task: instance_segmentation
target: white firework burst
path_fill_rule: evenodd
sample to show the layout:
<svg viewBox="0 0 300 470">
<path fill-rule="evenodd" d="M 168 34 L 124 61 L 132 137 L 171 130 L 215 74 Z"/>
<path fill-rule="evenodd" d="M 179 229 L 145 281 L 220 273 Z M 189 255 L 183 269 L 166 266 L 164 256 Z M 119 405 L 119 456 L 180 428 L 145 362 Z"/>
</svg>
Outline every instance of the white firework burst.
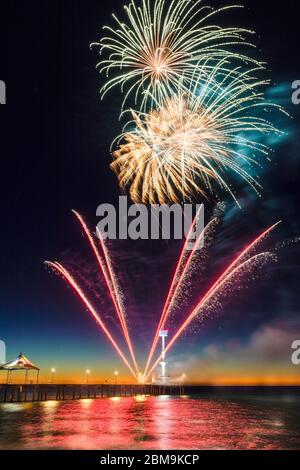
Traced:
<svg viewBox="0 0 300 470">
<path fill-rule="evenodd" d="M 263 69 L 263 64 L 254 59 L 235 50 L 237 46 L 254 46 L 245 39 L 254 31 L 233 27 L 222 27 L 211 22 L 217 14 L 226 10 L 242 6 L 236 5 L 215 9 L 203 4 L 202 0 L 141 0 L 136 2 L 132 0 L 130 4 L 124 7 L 127 18 L 123 22 L 114 14 L 115 27 L 103 27 L 109 33 L 101 38 L 99 42 L 91 44 L 99 46 L 102 58 L 98 64 L 100 71 L 108 77 L 101 90 L 102 97 L 110 90 L 119 85 L 124 95 L 123 106 L 130 95 L 143 111 L 158 105 L 162 105 L 163 101 L 173 93 L 190 89 L 195 76 L 195 70 L 203 70 L 201 75 L 205 80 L 205 71 L 209 74 L 215 63 L 222 61 L 224 72 L 229 71 L 231 64 L 238 62 L 245 65 L 250 63 Z"/>
</svg>

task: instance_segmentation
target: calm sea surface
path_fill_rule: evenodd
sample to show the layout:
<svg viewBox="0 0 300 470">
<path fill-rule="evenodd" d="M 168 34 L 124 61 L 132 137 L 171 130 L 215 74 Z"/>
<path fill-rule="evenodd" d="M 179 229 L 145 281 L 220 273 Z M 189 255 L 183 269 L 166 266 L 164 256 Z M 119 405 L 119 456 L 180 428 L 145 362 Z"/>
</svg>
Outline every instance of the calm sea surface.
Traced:
<svg viewBox="0 0 300 470">
<path fill-rule="evenodd" d="M 300 449 L 300 398 L 291 395 L 282 397 L 261 396 L 203 397 L 146 397 L 101 399 L 64 402 L 51 401 L 43 403 L 21 404 L 0 404 L 0 449 L 7 449 Z"/>
</svg>

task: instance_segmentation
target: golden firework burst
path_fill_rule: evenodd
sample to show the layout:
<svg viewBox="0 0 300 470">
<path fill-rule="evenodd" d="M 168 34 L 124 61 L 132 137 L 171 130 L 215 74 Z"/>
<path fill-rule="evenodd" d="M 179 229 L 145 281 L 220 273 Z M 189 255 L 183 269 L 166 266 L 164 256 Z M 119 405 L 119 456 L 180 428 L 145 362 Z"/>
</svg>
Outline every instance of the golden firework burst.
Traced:
<svg viewBox="0 0 300 470">
<path fill-rule="evenodd" d="M 131 198 L 134 202 L 153 203 L 182 202 L 193 197 L 198 193 L 206 197 L 217 193 L 217 186 L 226 191 L 237 201 L 232 182 L 232 174 L 236 174 L 247 182 L 258 194 L 261 186 L 253 174 L 253 166 L 259 164 L 258 154 L 268 155 L 270 149 L 258 140 L 258 134 L 280 133 L 265 117 L 258 117 L 258 107 L 264 114 L 274 108 L 281 108 L 276 105 L 266 103 L 260 90 L 267 82 L 249 78 L 255 73 L 253 69 L 250 74 L 236 70 L 224 75 L 222 63 L 219 63 L 207 78 L 205 87 L 200 76 L 194 86 L 186 93 L 175 94 L 166 100 L 162 106 L 148 113 L 132 112 L 133 120 L 130 125 L 131 129 L 120 136 L 119 147 L 113 153 L 113 160 L 111 167 L 118 177 L 120 186 L 123 190 L 129 190 Z"/>
</svg>

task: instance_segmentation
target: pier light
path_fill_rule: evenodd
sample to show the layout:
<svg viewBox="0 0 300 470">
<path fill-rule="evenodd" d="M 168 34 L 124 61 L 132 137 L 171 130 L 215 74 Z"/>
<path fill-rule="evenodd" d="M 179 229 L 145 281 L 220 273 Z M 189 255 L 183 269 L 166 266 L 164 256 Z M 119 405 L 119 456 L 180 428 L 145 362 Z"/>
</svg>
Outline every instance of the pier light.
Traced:
<svg viewBox="0 0 300 470">
<path fill-rule="evenodd" d="M 115 381 L 116 384 L 117 382 L 117 381 L 119 373 L 118 371 L 114 371 Z"/>
<path fill-rule="evenodd" d="M 89 376 L 91 372 L 88 368 L 86 371 L 86 381 L 88 384 L 89 380 Z"/>
</svg>

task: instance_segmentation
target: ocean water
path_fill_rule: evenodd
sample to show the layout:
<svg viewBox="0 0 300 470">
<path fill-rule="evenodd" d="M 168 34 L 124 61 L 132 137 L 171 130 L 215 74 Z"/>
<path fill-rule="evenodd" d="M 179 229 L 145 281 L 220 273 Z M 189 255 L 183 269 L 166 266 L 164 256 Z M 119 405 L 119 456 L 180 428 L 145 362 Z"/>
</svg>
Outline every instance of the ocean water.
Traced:
<svg viewBox="0 0 300 470">
<path fill-rule="evenodd" d="M 195 397 L 145 397 L 109 398 L 59 402 L 52 401 L 37 403 L 15 404 L 0 404 L 0 449 L 9 449 L 150 449 L 160 450 L 167 449 L 300 449 L 300 396 L 241 396 Z"/>
</svg>

